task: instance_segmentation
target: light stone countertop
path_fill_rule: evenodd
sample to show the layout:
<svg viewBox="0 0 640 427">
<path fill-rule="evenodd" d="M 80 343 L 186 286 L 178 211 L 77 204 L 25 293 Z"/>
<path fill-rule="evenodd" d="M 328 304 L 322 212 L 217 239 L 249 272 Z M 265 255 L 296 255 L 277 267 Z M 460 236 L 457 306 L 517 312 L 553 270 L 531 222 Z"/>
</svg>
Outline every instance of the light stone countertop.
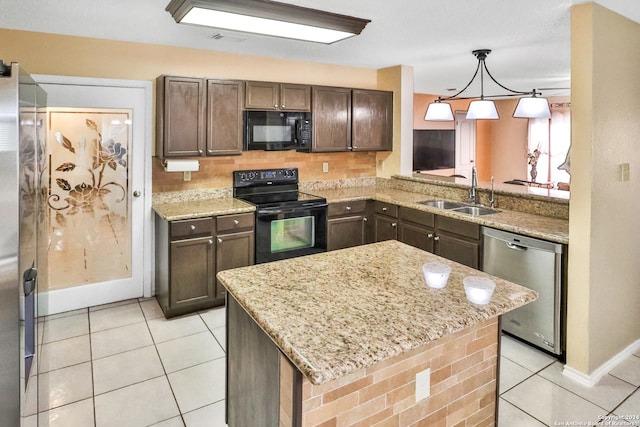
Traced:
<svg viewBox="0 0 640 427">
<path fill-rule="evenodd" d="M 379 200 L 440 215 L 459 219 L 503 230 L 563 244 L 569 244 L 569 224 L 568 220 L 498 208 L 498 213 L 481 216 L 474 216 L 419 204 L 420 201 L 443 198 L 438 196 L 373 185 L 346 187 L 337 189 L 303 188 L 303 191 L 326 198 L 329 203 L 347 202 L 357 200 Z M 251 212 L 255 211 L 255 206 L 233 198 L 229 192 L 209 193 L 200 191 L 171 194 L 154 194 L 153 210 L 164 219 L 169 221 L 202 217 Z"/>
<path fill-rule="evenodd" d="M 375 186 L 370 187 L 348 188 L 329 190 L 316 190 L 314 194 L 325 197 L 329 203 L 333 203 L 373 199 L 453 218 L 459 219 L 502 230 L 563 244 L 569 244 L 569 221 L 561 219 L 515 211 L 505 210 L 498 208 L 498 213 L 480 216 L 473 216 L 453 211 L 427 206 L 417 202 L 441 198 L 440 197 L 394 189 L 381 189 Z"/>
<path fill-rule="evenodd" d="M 252 212 L 255 212 L 255 206 L 229 196 L 224 197 L 220 197 L 200 199 L 189 199 L 178 201 L 153 201 L 153 210 L 161 217 L 167 221 L 171 221 L 203 217 Z"/>
<path fill-rule="evenodd" d="M 533 301 L 538 297 L 536 292 L 396 241 L 387 241 L 362 246 L 219 272 L 217 277 L 280 349 L 313 384 L 321 384 L 444 337 Z M 470 275 L 490 277 L 496 282 L 496 290 L 487 305 L 477 305 L 467 301 L 463 285 L 463 278 Z M 438 261 L 452 266 L 452 272 L 445 289 L 433 289 L 426 285 L 421 267 L 427 261 Z"/>
</svg>

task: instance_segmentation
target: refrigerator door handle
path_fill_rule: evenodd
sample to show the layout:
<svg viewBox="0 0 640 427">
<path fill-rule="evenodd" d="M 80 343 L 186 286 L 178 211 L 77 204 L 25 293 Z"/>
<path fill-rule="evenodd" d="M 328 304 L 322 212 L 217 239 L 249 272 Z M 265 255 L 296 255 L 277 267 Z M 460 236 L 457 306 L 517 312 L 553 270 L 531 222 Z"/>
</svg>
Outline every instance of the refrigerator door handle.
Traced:
<svg viewBox="0 0 640 427">
<path fill-rule="evenodd" d="M 37 270 L 34 266 L 24 271 L 23 276 L 23 283 L 24 295 L 25 297 L 29 296 L 34 292 L 37 275 Z"/>
</svg>

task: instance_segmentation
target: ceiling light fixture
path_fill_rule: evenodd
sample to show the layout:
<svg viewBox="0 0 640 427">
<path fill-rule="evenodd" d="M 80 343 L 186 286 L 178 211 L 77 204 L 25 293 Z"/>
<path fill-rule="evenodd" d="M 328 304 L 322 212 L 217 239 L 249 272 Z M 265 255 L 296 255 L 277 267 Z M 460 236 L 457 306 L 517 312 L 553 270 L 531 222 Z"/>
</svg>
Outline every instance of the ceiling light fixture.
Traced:
<svg viewBox="0 0 640 427">
<path fill-rule="evenodd" d="M 166 9 L 178 23 L 206 26 L 229 30 L 322 43 L 330 44 L 360 34 L 370 20 L 363 19 L 282 3 L 265 0 L 173 0 L 167 5 Z"/>
<path fill-rule="evenodd" d="M 541 94 L 536 89 L 526 92 L 513 90 L 499 83 L 491 74 L 486 66 L 485 59 L 491 51 L 490 49 L 480 49 L 472 52 L 477 59 L 478 63 L 475 73 L 467 85 L 454 95 L 447 97 L 440 97 L 429 105 L 424 120 L 433 121 L 450 121 L 454 120 L 451 104 L 442 101 L 472 99 L 469 105 L 466 119 L 500 119 L 494 101 L 485 98 L 521 97 L 516 107 L 513 117 L 518 118 L 547 118 L 551 116 L 547 98 L 537 97 Z M 485 72 L 493 82 L 503 89 L 509 92 L 509 94 L 484 96 L 484 76 Z M 480 88 L 481 92 L 479 97 L 459 97 L 463 92 L 468 89 L 475 79 L 480 72 Z"/>
</svg>

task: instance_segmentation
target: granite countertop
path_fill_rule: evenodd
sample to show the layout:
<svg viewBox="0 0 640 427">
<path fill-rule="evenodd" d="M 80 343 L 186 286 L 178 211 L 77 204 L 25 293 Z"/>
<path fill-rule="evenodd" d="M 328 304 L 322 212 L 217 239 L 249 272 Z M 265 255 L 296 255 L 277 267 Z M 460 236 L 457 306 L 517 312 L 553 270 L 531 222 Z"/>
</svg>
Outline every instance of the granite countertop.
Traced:
<svg viewBox="0 0 640 427">
<path fill-rule="evenodd" d="M 512 232 L 563 244 L 569 244 L 569 225 L 567 220 L 513 211 L 498 209 L 499 213 L 481 216 L 473 216 L 453 211 L 423 205 L 417 202 L 434 199 L 441 199 L 438 197 L 394 189 L 380 189 L 374 186 L 369 187 L 334 189 L 336 190 L 318 190 L 313 193 L 326 198 L 329 203 L 334 203 L 370 199 L 387 202 L 448 217 L 455 218 L 506 231 Z"/>
<path fill-rule="evenodd" d="M 203 217 L 252 212 L 255 212 L 255 206 L 232 197 L 232 193 L 230 189 L 203 189 L 199 190 L 195 190 L 160 193 L 154 193 L 152 200 L 152 208 L 159 216 L 168 221 L 188 219 Z"/>
<path fill-rule="evenodd" d="M 387 241 L 373 244 L 219 272 L 217 277 L 281 350 L 313 384 L 322 384 L 383 360 L 429 343 L 533 301 L 538 297 L 536 292 L 396 241 Z M 477 306 L 466 299 L 462 280 L 469 275 L 491 277 L 496 283 L 496 289 L 489 303 Z M 421 267 L 426 261 L 439 261 L 453 267 L 448 283 L 444 289 L 434 289 L 426 286 Z"/>
<path fill-rule="evenodd" d="M 442 198 L 436 196 L 397 189 L 387 188 L 374 185 L 368 185 L 336 189 L 306 188 L 302 190 L 326 198 L 329 203 L 333 203 L 368 199 L 383 201 L 444 216 L 455 218 L 503 230 L 563 244 L 569 244 L 569 224 L 568 220 L 497 208 L 499 213 L 481 216 L 473 216 L 448 210 L 431 207 L 417 203 L 425 200 Z M 164 219 L 170 221 L 175 220 L 249 212 L 255 211 L 255 206 L 233 198 L 230 191 L 209 192 L 203 190 L 168 195 L 154 194 L 153 210 Z"/>
</svg>

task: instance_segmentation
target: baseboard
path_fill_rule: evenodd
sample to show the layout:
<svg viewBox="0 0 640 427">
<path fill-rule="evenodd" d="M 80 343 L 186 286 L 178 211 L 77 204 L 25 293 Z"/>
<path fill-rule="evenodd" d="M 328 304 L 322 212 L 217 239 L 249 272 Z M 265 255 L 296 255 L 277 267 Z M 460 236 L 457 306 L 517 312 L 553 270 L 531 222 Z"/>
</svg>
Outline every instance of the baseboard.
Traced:
<svg viewBox="0 0 640 427">
<path fill-rule="evenodd" d="M 563 374 L 570 379 L 584 386 L 591 387 L 598 383 L 601 379 L 622 362 L 640 349 L 640 339 L 639 339 L 624 349 L 599 367 L 590 374 L 586 374 L 571 367 L 566 365 L 563 370 Z"/>
</svg>

